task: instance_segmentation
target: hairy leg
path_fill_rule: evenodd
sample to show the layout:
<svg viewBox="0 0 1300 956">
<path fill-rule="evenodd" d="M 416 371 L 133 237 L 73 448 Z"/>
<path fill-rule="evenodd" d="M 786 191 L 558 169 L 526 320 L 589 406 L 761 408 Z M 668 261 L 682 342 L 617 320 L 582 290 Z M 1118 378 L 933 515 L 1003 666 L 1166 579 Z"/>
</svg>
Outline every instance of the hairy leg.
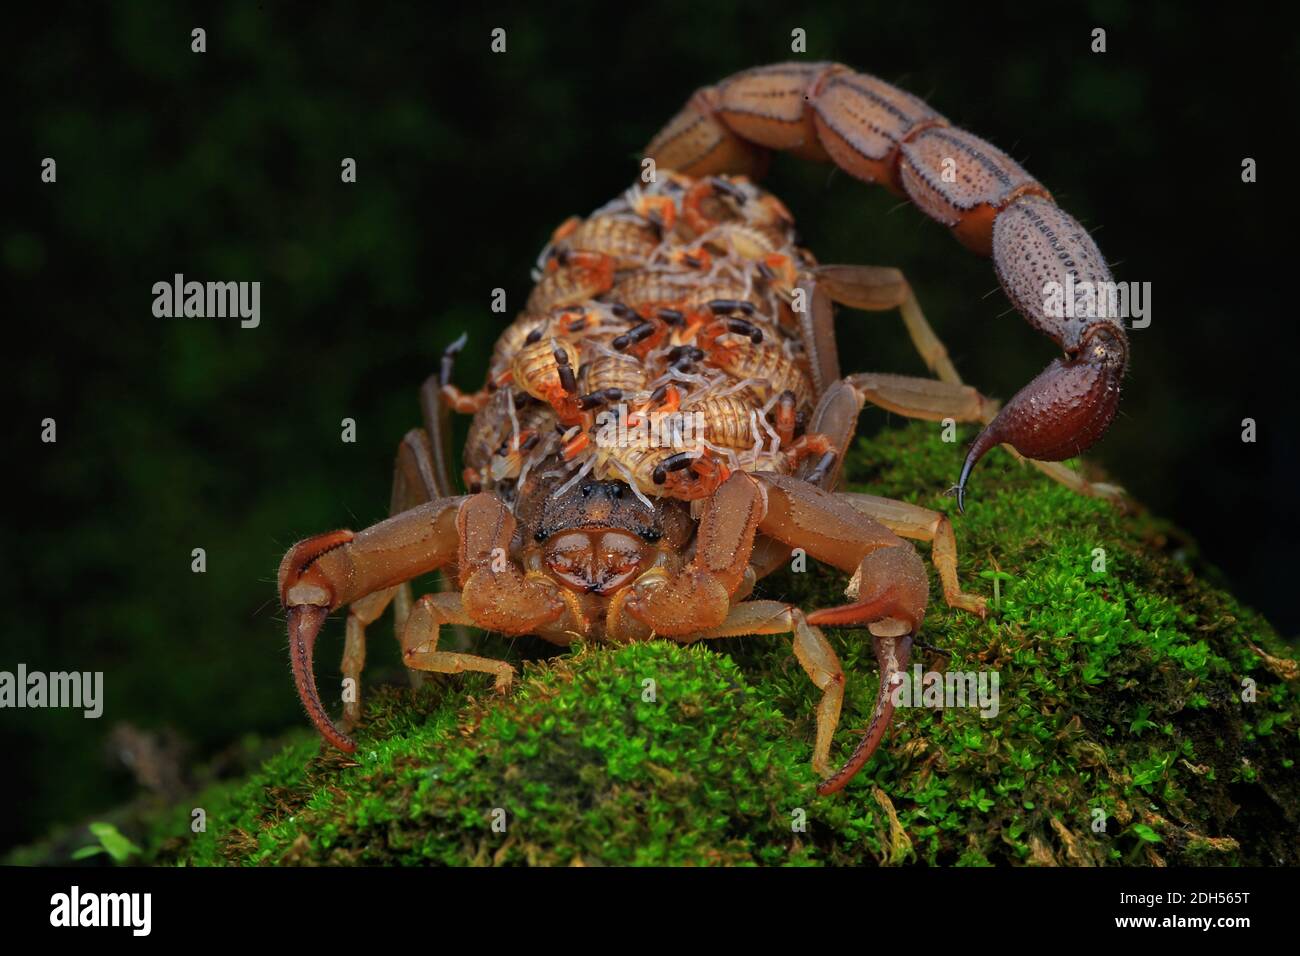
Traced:
<svg viewBox="0 0 1300 956">
<path fill-rule="evenodd" d="M 514 668 L 506 662 L 466 653 L 437 650 L 441 625 L 461 624 L 466 625 L 475 623 L 463 607 L 460 595 L 454 592 L 443 592 L 424 596 L 416 601 L 407 620 L 402 640 L 403 660 L 409 668 L 438 673 L 453 674 L 469 671 L 493 674 L 495 678 L 495 690 L 501 693 L 507 692 L 514 678 Z"/>
<path fill-rule="evenodd" d="M 721 625 L 692 636 L 677 639 L 686 642 L 701 639 L 710 639 L 757 635 L 792 634 L 795 657 L 814 684 L 823 693 L 816 711 L 816 730 L 812 766 L 823 777 L 830 773 L 829 755 L 834 733 L 839 721 L 844 691 L 844 675 L 837 655 L 819 628 L 810 625 L 800 609 L 778 601 L 756 600 L 734 605 Z"/>
<path fill-rule="evenodd" d="M 411 600 L 410 583 L 404 583 L 366 596 L 350 605 L 346 626 L 342 671 L 345 682 L 349 682 L 350 693 L 344 695 L 343 729 L 348 730 L 355 726 L 361 711 L 361 673 L 364 667 L 366 628 L 380 617 L 391 603 L 395 602 L 395 632 L 399 642 Z M 413 429 L 404 436 L 396 455 L 389 515 L 396 515 L 430 501 L 447 496 L 440 493 L 427 435 L 419 429 Z"/>
<path fill-rule="evenodd" d="M 943 513 L 901 501 L 861 493 L 841 492 L 840 496 L 858 510 L 879 522 L 899 536 L 928 543 L 932 545 L 932 560 L 938 572 L 945 600 L 950 607 L 957 607 L 985 617 L 986 611 L 985 598 L 961 591 L 957 573 L 957 546 L 951 522 Z"/>
</svg>

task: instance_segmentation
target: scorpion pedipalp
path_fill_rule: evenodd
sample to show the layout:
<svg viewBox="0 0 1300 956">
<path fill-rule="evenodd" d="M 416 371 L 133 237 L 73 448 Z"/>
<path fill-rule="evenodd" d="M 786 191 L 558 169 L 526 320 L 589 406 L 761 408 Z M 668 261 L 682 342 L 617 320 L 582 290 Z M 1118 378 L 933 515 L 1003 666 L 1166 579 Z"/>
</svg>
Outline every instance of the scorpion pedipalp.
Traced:
<svg viewBox="0 0 1300 956">
<path fill-rule="evenodd" d="M 894 711 L 893 690 L 905 676 L 914 639 L 912 635 L 906 634 L 898 637 L 876 638 L 874 642 L 880 677 L 880 686 L 870 722 L 866 730 L 848 759 L 840 769 L 822 781 L 816 789 L 821 796 L 841 791 L 874 754 L 891 722 Z"/>
<path fill-rule="evenodd" d="M 288 620 L 291 666 L 297 690 L 310 718 L 323 738 L 339 750 L 350 753 L 356 750 L 356 742 L 336 727 L 328 716 L 320 699 L 313 671 L 313 656 L 315 641 L 329 612 L 328 607 L 316 605 L 300 605 L 288 609 Z"/>
<path fill-rule="evenodd" d="M 284 556 L 279 573 L 281 603 L 287 609 L 291 667 L 298 693 L 310 719 L 324 738 L 340 750 L 351 752 L 355 750 L 355 742 L 336 728 L 326 712 L 319 696 L 313 669 L 313 658 L 316 639 L 334 603 L 334 589 L 329 582 L 329 572 L 319 565 L 320 560 L 355 540 L 351 531 L 337 531 L 300 542 Z"/>
<path fill-rule="evenodd" d="M 288 551 L 280 564 L 278 579 L 280 601 L 287 613 L 291 666 L 297 690 L 310 719 L 326 741 L 344 752 L 355 752 L 355 742 L 333 724 L 322 703 L 313 671 L 313 651 L 321 629 L 330 612 L 350 603 L 355 614 L 358 602 L 386 591 L 375 612 L 376 617 L 399 584 L 414 576 L 438 569 L 456 560 L 459 543 L 456 523 L 463 498 L 435 499 L 402 512 L 357 534 L 345 529 L 304 539 Z"/>
</svg>

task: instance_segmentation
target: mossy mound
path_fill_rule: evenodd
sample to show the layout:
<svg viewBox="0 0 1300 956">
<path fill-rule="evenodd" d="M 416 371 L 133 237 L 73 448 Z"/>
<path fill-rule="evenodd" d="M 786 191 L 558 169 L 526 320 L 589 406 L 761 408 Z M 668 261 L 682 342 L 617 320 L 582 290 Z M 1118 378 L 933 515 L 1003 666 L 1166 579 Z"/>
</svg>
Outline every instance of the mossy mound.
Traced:
<svg viewBox="0 0 1300 956">
<path fill-rule="evenodd" d="M 254 776 L 195 798 L 207 813 L 207 832 L 190 833 L 190 807 L 178 808 L 144 837 L 150 859 L 187 864 L 957 864 L 1294 864 L 1300 861 L 1300 697 L 1289 650 L 1260 616 L 1238 605 L 1175 530 L 1155 520 L 1076 495 L 998 451 L 979 466 L 965 516 L 943 494 L 959 462 L 961 445 L 941 442 L 936 427 L 917 422 L 859 443 L 849 464 L 850 487 L 943 510 L 955 519 L 962 585 L 991 599 L 987 620 L 943 607 L 936 579 L 922 639 L 933 647 L 913 655 L 927 670 L 998 671 L 1001 708 L 991 720 L 972 708 L 900 709 L 884 745 L 844 793 L 819 798 L 809 764 L 816 693 L 790 652 L 789 637 L 737 639 L 684 648 L 664 641 L 619 648 L 588 646 L 528 665 L 510 697 L 497 698 L 480 674 L 438 679 L 418 691 L 380 687 L 369 692 L 356 755 L 329 753 L 306 731 Z M 830 631 L 849 681 L 835 755 L 847 755 L 871 711 L 879 680 L 866 631 Z M 812 568 L 764 581 L 760 594 L 815 607 L 842 600 L 843 577 Z M 488 637 L 484 652 L 511 657 L 512 644 Z"/>
<path fill-rule="evenodd" d="M 542 666 L 533 666 L 509 699 L 502 701 L 481 686 L 467 699 L 444 686 L 412 692 L 383 687 L 368 703 L 369 719 L 356 755 L 320 754 L 319 742 L 306 738 L 208 810 L 219 820 L 180 854 L 192 863 L 533 863 L 609 862 L 635 864 L 787 862 L 812 859 L 808 851 L 790 845 L 790 811 L 815 782 L 801 742 L 789 736 L 789 723 L 727 658 L 703 648 L 656 642 L 611 650 L 587 647 Z"/>
</svg>

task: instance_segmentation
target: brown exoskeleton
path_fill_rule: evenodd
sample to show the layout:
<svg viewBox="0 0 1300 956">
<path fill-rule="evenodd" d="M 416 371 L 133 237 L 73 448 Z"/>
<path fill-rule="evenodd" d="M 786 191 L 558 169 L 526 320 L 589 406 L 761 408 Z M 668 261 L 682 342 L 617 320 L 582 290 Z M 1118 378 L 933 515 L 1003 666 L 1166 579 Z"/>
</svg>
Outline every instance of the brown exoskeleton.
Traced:
<svg viewBox="0 0 1300 956">
<path fill-rule="evenodd" d="M 582 220 L 568 220 L 543 252 L 526 309 L 498 341 L 484 389 L 467 395 L 451 384 L 453 347 L 422 393 L 427 428 L 410 432 L 399 447 L 390 519 L 358 533 L 338 531 L 301 541 L 284 557 L 279 576 L 298 691 L 323 738 L 344 751 L 356 746 L 330 719 L 319 700 L 312 669 L 313 644 L 328 613 L 349 605 L 343 674 L 359 681 L 366 629 L 393 600 L 406 666 L 423 672 L 487 672 L 505 692 L 514 672 L 505 662 L 438 648 L 441 627 L 462 624 L 568 644 L 577 638 L 611 642 L 791 634 L 796 658 L 821 692 L 812 756 L 825 794 L 842 788 L 877 748 L 892 716 L 891 687 L 903 674 L 929 598 L 926 571 L 907 538 L 929 541 L 947 604 L 983 615 L 984 600 L 959 589 L 954 531 L 944 514 L 905 503 L 834 490 L 842 459 L 866 401 L 910 417 L 984 422 L 960 472 L 959 505 L 972 465 L 995 444 L 1005 443 L 1083 493 L 1114 494 L 1053 462 L 1075 455 L 1101 436 L 1114 414 L 1128 353 L 1124 330 L 1113 318 L 1056 318 L 1044 305 L 1044 284 L 1110 281 L 1092 239 L 1011 159 L 890 85 L 834 64 L 791 64 L 748 71 L 699 92 L 648 148 L 658 175 Z M 882 183 L 951 228 L 965 245 L 991 256 L 1012 304 L 1067 352 L 1001 409 L 961 382 L 902 274 L 893 269 L 820 265 L 795 243 L 789 211 L 746 177 L 761 172 L 769 147 L 833 162 L 860 179 Z M 870 311 L 899 308 L 913 341 L 937 380 L 865 372 L 841 377 L 831 314 L 834 302 Z M 843 698 L 844 676 L 822 626 L 863 626 L 872 634 L 882 679 L 871 724 L 844 767 L 831 774 L 830 750 Z M 756 582 L 785 562 L 795 547 L 851 576 L 844 605 L 807 612 L 783 602 L 749 599 Z M 475 414 L 464 456 L 467 495 L 452 488 L 445 428 L 449 410 Z M 459 589 L 411 600 L 409 580 L 441 567 Z M 361 713 L 355 699 L 344 706 L 349 726 Z"/>
</svg>

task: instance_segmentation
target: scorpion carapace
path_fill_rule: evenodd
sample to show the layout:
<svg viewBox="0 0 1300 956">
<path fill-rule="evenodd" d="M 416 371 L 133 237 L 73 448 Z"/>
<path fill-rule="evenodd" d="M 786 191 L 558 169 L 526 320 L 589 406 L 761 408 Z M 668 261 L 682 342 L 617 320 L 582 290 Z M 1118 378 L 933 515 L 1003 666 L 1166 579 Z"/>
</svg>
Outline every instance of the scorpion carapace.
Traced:
<svg viewBox="0 0 1300 956">
<path fill-rule="evenodd" d="M 908 416 L 984 423 L 960 470 L 959 505 L 972 465 L 995 444 L 1008 443 L 1046 472 L 1084 493 L 1115 493 L 1055 464 L 1095 442 L 1114 415 L 1128 348 L 1115 319 L 1057 318 L 1044 302 L 1044 284 L 1110 280 L 1105 264 L 1086 232 L 1004 153 L 947 123 L 920 101 L 874 78 L 831 64 L 792 64 L 752 70 L 700 91 L 648 148 L 656 173 L 586 218 L 565 221 L 540 254 L 527 306 L 497 342 L 484 388 L 467 394 L 453 384 L 456 342 L 421 392 L 426 422 L 399 444 L 389 519 L 362 532 L 338 531 L 301 541 L 283 559 L 279 577 L 298 692 L 323 737 L 345 751 L 356 746 L 325 714 L 311 669 L 314 643 L 328 612 L 349 604 L 342 673 L 356 688 L 363 664 L 365 628 L 392 602 L 406 666 L 423 672 L 488 672 L 505 692 L 515 673 L 505 662 L 438 647 L 442 625 L 468 625 L 567 644 L 578 638 L 622 643 L 658 637 L 687 642 L 744 635 L 791 634 L 796 659 L 821 691 L 813 753 L 824 794 L 843 788 L 876 749 L 893 715 L 892 688 L 903 679 L 929 596 L 926 572 L 908 538 L 929 542 L 946 603 L 983 616 L 984 599 L 960 590 L 953 528 L 944 514 L 899 501 L 833 490 L 864 402 Z M 750 180 L 764 167 L 768 148 L 832 161 L 855 176 L 904 194 L 978 252 L 990 253 L 1012 303 L 1067 353 L 1001 409 L 962 382 L 897 269 L 819 264 L 795 242 L 792 216 L 781 202 Z M 936 380 L 863 372 L 841 377 L 831 312 L 835 302 L 866 310 L 896 309 Z M 830 750 L 843 699 L 844 675 L 822 626 L 861 626 L 871 633 L 882 679 L 869 727 L 843 768 L 830 774 Z M 846 604 L 805 613 L 787 603 L 749 598 L 757 581 L 786 562 L 793 548 L 851 575 Z M 446 418 L 451 410 L 474 415 L 463 457 L 466 494 L 457 494 L 450 477 Z M 410 579 L 440 568 L 457 589 L 411 600 Z M 359 694 L 345 696 L 345 725 L 360 717 Z"/>
</svg>

